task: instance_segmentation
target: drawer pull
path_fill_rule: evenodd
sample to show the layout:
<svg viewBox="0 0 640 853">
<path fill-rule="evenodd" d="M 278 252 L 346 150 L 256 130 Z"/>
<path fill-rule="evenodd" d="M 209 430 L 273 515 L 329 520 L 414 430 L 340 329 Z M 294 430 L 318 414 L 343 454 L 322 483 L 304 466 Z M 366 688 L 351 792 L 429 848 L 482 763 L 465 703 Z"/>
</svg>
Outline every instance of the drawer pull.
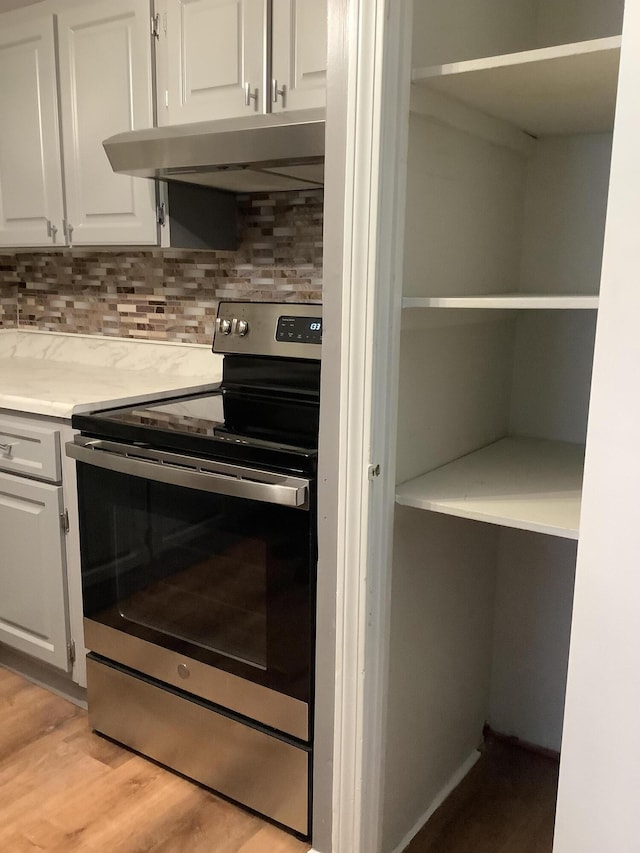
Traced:
<svg viewBox="0 0 640 853">
<path fill-rule="evenodd" d="M 6 456 L 11 456 L 13 448 L 15 443 L 0 443 L 0 453 Z"/>
</svg>

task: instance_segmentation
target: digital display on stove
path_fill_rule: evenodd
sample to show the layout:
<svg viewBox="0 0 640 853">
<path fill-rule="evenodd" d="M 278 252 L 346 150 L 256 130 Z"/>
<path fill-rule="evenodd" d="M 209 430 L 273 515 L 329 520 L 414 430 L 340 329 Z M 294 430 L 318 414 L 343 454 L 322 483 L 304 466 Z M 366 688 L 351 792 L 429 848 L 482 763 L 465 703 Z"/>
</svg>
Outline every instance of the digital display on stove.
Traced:
<svg viewBox="0 0 640 853">
<path fill-rule="evenodd" d="M 277 325 L 276 334 L 276 341 L 288 342 L 321 344 L 322 340 L 322 317 L 279 316 Z"/>
</svg>

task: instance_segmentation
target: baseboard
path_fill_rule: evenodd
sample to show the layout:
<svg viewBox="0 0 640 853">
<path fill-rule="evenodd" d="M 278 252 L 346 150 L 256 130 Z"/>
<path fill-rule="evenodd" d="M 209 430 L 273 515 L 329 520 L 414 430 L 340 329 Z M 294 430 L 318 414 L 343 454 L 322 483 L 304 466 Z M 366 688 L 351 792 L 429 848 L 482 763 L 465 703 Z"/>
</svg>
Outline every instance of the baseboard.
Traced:
<svg viewBox="0 0 640 853">
<path fill-rule="evenodd" d="M 402 853 L 435 812 L 453 791 L 458 786 L 480 758 L 481 754 L 479 750 L 474 750 L 471 754 L 455 772 L 436 796 L 429 806 L 427 810 L 420 818 L 399 844 L 394 849 L 391 853 Z"/>
<path fill-rule="evenodd" d="M 86 710 L 87 706 L 86 697 L 86 690 L 71 680 L 70 676 L 58 672 L 52 668 L 28 656 L 0 644 L 0 666 L 15 673 Z"/>
<path fill-rule="evenodd" d="M 502 733 L 494 730 L 487 723 L 483 730 L 483 735 L 485 739 L 492 739 L 535 754 L 554 761 L 559 762 L 560 758 L 560 751 L 545 747 L 523 740 L 516 736 Z"/>
</svg>

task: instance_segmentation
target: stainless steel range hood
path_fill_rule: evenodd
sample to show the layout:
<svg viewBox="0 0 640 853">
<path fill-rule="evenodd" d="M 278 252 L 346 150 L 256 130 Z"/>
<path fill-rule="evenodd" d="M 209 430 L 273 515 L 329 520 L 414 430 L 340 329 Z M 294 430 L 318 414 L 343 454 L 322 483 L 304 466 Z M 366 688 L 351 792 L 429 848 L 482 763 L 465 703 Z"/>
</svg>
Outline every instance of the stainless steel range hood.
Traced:
<svg viewBox="0 0 640 853">
<path fill-rule="evenodd" d="M 268 114 L 127 132 L 108 138 L 103 144 L 113 169 L 116 173 L 197 184 L 237 193 L 322 187 L 324 181 L 325 119 L 324 110 L 314 109 L 287 113 Z"/>
</svg>

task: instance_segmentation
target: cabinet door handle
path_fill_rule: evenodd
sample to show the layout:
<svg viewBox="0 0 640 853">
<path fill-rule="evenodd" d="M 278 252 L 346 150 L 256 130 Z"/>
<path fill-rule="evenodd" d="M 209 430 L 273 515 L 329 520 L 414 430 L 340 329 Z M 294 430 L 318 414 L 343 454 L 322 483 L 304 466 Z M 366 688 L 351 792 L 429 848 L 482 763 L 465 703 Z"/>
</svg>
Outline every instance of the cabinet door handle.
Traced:
<svg viewBox="0 0 640 853">
<path fill-rule="evenodd" d="M 47 236 L 51 238 L 53 243 L 57 242 L 56 241 L 56 237 L 58 228 L 47 218 Z"/>
<path fill-rule="evenodd" d="M 272 81 L 272 102 L 277 104 L 279 95 L 282 99 L 282 106 L 285 107 L 286 105 L 286 95 L 287 89 L 286 84 L 282 84 L 281 88 L 278 88 L 278 81 L 274 78 Z"/>
<path fill-rule="evenodd" d="M 11 456 L 14 445 L 14 443 L 0 443 L 0 453 L 6 456 Z"/>
<path fill-rule="evenodd" d="M 255 100 L 254 108 L 257 112 L 258 106 L 258 88 L 252 91 L 250 82 L 246 82 L 244 85 L 245 106 L 251 106 L 251 100 Z"/>
<path fill-rule="evenodd" d="M 72 245 L 72 234 L 74 229 L 71 223 L 64 221 L 63 226 L 64 232 L 67 240 L 68 246 L 71 247 Z"/>
</svg>

